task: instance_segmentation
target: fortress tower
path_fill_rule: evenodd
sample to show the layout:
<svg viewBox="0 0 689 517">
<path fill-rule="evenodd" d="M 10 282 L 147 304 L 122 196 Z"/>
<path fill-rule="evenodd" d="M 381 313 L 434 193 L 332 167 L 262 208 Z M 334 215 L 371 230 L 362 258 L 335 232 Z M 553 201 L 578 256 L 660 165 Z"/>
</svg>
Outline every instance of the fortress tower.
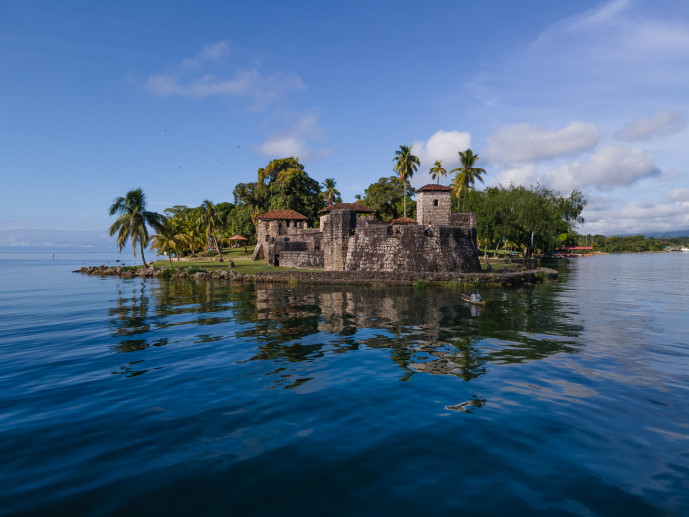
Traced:
<svg viewBox="0 0 689 517">
<path fill-rule="evenodd" d="M 441 226 L 446 226 L 450 225 L 451 202 L 451 196 L 452 188 L 447 186 L 436 184 L 430 184 L 424 186 L 417 190 L 417 222 L 421 225 L 425 225 L 431 224 Z"/>
</svg>

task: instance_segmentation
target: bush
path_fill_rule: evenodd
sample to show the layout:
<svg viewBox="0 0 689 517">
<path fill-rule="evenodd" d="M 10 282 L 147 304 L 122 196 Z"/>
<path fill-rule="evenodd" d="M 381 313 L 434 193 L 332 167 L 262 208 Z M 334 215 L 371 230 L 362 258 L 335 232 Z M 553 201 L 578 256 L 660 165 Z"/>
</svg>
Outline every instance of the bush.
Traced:
<svg viewBox="0 0 689 517">
<path fill-rule="evenodd" d="M 424 289 L 428 286 L 428 282 L 424 280 L 419 280 L 414 283 L 414 288 L 419 289 Z"/>
</svg>

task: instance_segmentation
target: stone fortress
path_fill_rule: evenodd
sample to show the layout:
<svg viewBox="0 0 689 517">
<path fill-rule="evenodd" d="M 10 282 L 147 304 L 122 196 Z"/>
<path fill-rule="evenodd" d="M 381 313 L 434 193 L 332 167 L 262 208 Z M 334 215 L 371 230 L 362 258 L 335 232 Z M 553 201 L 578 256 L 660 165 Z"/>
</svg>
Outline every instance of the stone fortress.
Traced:
<svg viewBox="0 0 689 517">
<path fill-rule="evenodd" d="M 271 265 L 305 269 L 323 269 L 327 271 L 371 271 L 452 272 L 469 273 L 480 272 L 476 235 L 476 213 L 451 213 L 451 188 L 443 185 L 429 184 L 417 190 L 417 220 L 401 218 L 390 222 L 374 220 L 374 210 L 363 205 L 354 203 L 337 203 L 320 211 L 320 228 L 306 228 L 306 217 L 292 210 L 272 210 L 258 217 L 257 228 L 257 244 L 252 259 L 267 259 Z"/>
</svg>

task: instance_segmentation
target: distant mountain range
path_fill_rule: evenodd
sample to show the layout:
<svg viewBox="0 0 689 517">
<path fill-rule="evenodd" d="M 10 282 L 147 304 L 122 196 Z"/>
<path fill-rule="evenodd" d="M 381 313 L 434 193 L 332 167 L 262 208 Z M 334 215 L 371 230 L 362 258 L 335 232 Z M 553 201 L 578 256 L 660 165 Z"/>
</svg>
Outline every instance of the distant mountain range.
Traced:
<svg viewBox="0 0 689 517">
<path fill-rule="evenodd" d="M 651 237 L 656 238 L 673 238 L 684 237 L 689 236 L 689 229 L 685 229 L 683 230 L 679 230 L 659 232 L 641 232 L 633 234 L 626 234 L 629 235 L 638 235 L 642 233 L 645 238 Z"/>
</svg>

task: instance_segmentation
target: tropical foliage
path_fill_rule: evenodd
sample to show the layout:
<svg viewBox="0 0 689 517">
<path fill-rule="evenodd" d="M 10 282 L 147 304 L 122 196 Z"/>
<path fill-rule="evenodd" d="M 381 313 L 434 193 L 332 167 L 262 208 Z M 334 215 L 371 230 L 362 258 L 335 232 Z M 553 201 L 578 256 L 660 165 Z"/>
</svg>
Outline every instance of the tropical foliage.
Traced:
<svg viewBox="0 0 689 517">
<path fill-rule="evenodd" d="M 432 179 L 437 179 L 437 184 L 439 184 L 440 176 L 447 177 L 447 171 L 442 165 L 442 160 L 436 160 L 434 166 L 430 169 L 429 173 L 430 173 Z"/>
<path fill-rule="evenodd" d="M 143 265 L 148 266 L 145 259 L 144 250 L 148 245 L 150 239 L 147 226 L 151 227 L 157 231 L 161 231 L 164 221 L 164 217 L 157 213 L 146 210 L 146 198 L 143 189 L 139 188 L 128 192 L 124 197 L 115 198 L 109 209 L 109 216 L 119 215 L 109 229 L 109 236 L 117 235 L 117 245 L 120 252 L 126 246 L 127 240 L 131 242 L 135 257 L 137 244 L 140 248 Z"/>
<path fill-rule="evenodd" d="M 464 192 L 474 188 L 476 179 L 483 183 L 482 175 L 486 173 L 485 169 L 474 166 L 480 157 L 470 149 L 467 150 L 458 152 L 460 157 L 461 167 L 453 169 L 449 173 L 456 173 L 453 183 L 453 191 L 459 202 Z"/>
<path fill-rule="evenodd" d="M 387 178 L 381 178 L 375 183 L 370 185 L 365 191 L 364 197 L 360 198 L 360 202 L 365 205 L 376 210 L 376 217 L 382 220 L 391 220 L 402 217 L 405 203 L 405 182 L 399 177 L 392 176 Z M 410 217 L 416 218 L 416 202 L 410 200 Z M 413 188 L 410 194 L 414 194 Z"/>
<path fill-rule="evenodd" d="M 507 187 L 500 186 L 488 188 L 483 192 L 473 191 L 465 199 L 468 210 L 477 213 L 477 235 L 485 247 L 492 245 L 499 246 L 503 239 L 522 247 L 525 266 L 534 248 L 552 252 L 562 246 L 566 240 L 575 234 L 575 228 L 584 221 L 580 214 L 587 203 L 581 192 L 574 190 L 569 197 L 562 197 L 559 192 L 548 189 L 540 185 L 529 187 L 511 185 Z"/>
<path fill-rule="evenodd" d="M 407 146 L 401 145 L 399 150 L 396 151 L 393 160 L 395 163 L 393 169 L 404 183 L 405 190 L 403 200 L 403 209 L 404 217 L 406 217 L 406 205 L 408 181 L 413 175 L 418 168 L 420 161 L 418 157 L 412 154 L 413 145 Z"/>
<path fill-rule="evenodd" d="M 342 199 L 339 191 L 335 187 L 337 181 L 333 178 L 326 178 L 324 182 L 321 185 L 323 190 L 321 193 L 325 201 L 326 207 L 335 203 L 341 203 Z"/>
</svg>

